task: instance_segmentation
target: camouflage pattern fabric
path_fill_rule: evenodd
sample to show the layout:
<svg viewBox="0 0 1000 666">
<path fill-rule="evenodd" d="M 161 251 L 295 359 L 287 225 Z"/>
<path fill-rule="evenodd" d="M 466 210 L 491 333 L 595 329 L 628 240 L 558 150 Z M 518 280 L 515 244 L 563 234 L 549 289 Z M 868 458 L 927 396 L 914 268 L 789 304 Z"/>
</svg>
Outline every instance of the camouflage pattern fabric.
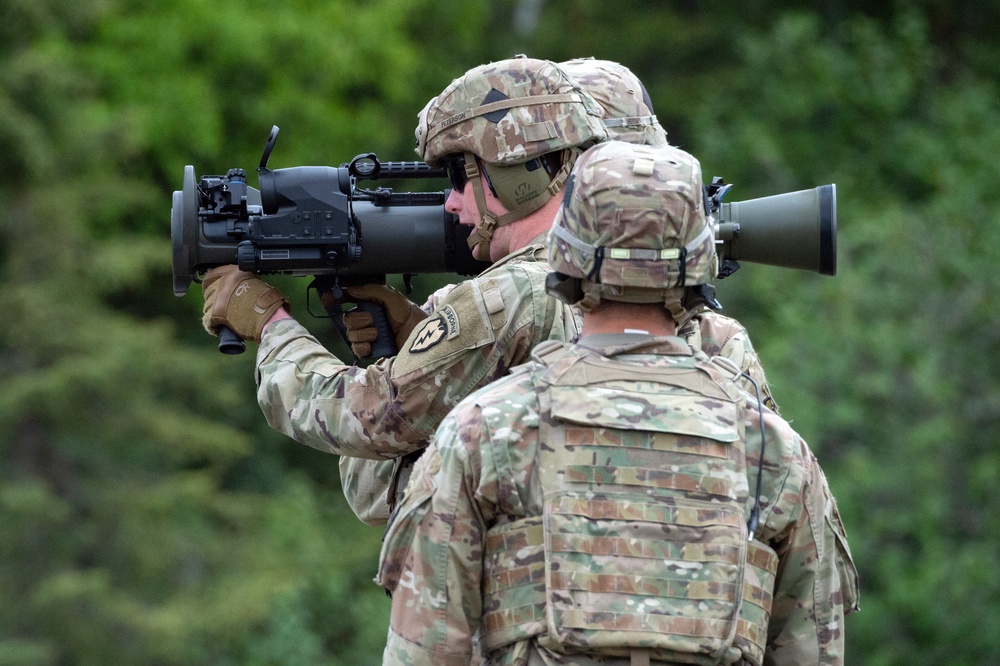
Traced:
<svg viewBox="0 0 1000 666">
<path fill-rule="evenodd" d="M 457 286 L 457 284 L 447 284 L 429 295 L 427 299 L 421 308 L 426 314 L 431 314 Z"/>
<path fill-rule="evenodd" d="M 612 242 L 642 251 L 663 249 L 671 243 L 689 243 L 696 232 L 705 242 L 695 244 L 699 250 L 706 242 L 711 249 L 711 240 L 699 197 L 692 197 L 702 175 L 697 160 L 686 152 L 671 148 L 655 151 L 616 142 L 593 148 L 587 153 L 586 168 L 596 174 L 582 180 L 575 196 L 594 199 L 593 208 L 582 206 L 563 213 L 559 221 L 592 243 Z M 697 326 L 691 321 L 679 333 L 711 356 L 722 355 L 728 357 L 754 380 L 765 404 L 775 406 L 759 360 L 744 329 L 736 321 L 705 310 L 697 316 Z M 357 515 L 368 524 L 380 524 L 387 520 L 391 509 L 394 478 L 408 479 L 410 467 L 343 459 L 341 463 L 341 479 L 349 502 Z M 648 275 L 662 269 L 664 262 L 640 259 L 624 263 L 616 284 L 644 279 L 652 286 L 658 283 Z M 639 179 L 640 185 L 623 188 L 623 181 L 638 160 L 649 161 L 648 177 Z M 618 223 L 597 229 L 596 215 L 609 215 Z M 659 215 L 644 215 L 642 207 L 665 202 Z M 428 302 L 435 303 L 449 293 L 450 287 L 431 296 Z M 750 380 L 740 379 L 749 391 L 752 387 Z M 697 260 L 691 266 L 701 266 L 705 261 Z M 556 240 L 556 247 L 566 247 L 563 242 Z M 616 261 L 609 256 L 604 262 L 612 264 Z M 574 251 L 571 262 L 580 258 Z"/>
<path fill-rule="evenodd" d="M 670 146 L 657 148 L 618 141 L 609 141 L 590 148 L 578 159 L 562 205 L 555 218 L 549 238 L 552 269 L 565 275 L 597 284 L 618 287 L 603 292 L 602 297 L 629 301 L 629 290 L 657 290 L 711 283 L 718 273 L 714 237 L 703 206 L 702 174 L 699 161 L 689 153 Z"/>
<path fill-rule="evenodd" d="M 418 117 L 416 152 L 423 161 L 435 166 L 447 155 L 471 153 L 491 164 L 521 164 L 541 155 L 605 140 L 609 135 L 601 120 L 604 113 L 599 104 L 555 63 L 526 57 L 516 57 L 476 67 L 454 81 L 427 104 Z"/>
<path fill-rule="evenodd" d="M 644 86 L 631 70 L 616 62 L 591 58 L 580 58 L 560 63 L 561 67 L 571 76 L 598 102 L 605 112 L 603 121 L 612 139 L 655 146 L 667 145 L 666 133 L 653 112 L 652 103 Z"/>
<path fill-rule="evenodd" d="M 573 349 L 554 343 L 535 350 L 548 368 L 534 377 L 540 415 L 537 470 L 544 497 L 542 531 L 545 597 L 538 597 L 534 607 L 545 610 L 546 627 L 538 643 L 553 650 L 628 657 L 635 649 L 658 661 L 732 662 L 740 655 L 732 641 L 737 632 L 747 568 L 748 527 L 743 516 L 749 493 L 741 413 L 741 392 L 719 368 L 689 353 L 663 355 L 664 364 L 644 366 L 609 351 L 607 356 L 588 349 L 635 348 L 649 336 L 612 334 L 590 337 Z M 489 650 L 536 635 L 537 629 L 509 605 L 524 606 L 525 590 L 507 589 L 490 583 L 518 570 L 496 562 L 495 557 L 521 556 L 525 549 L 490 543 L 488 533 L 483 646 Z"/>
<path fill-rule="evenodd" d="M 402 502 L 389 527 L 382 550 L 377 581 L 392 592 L 391 624 L 383 664 L 469 664 L 474 639 L 485 613 L 483 590 L 487 584 L 545 588 L 543 581 L 483 580 L 487 535 L 543 515 L 544 490 L 538 465 L 539 433 L 543 418 L 551 429 L 562 426 L 539 406 L 535 374 L 546 371 L 533 362 L 465 399 L 441 425 L 432 444 L 417 463 Z M 759 422 L 756 400 L 743 392 L 739 407 L 745 429 L 746 466 L 750 493 L 753 497 L 758 466 L 763 465 L 760 525 L 755 540 L 779 556 L 763 663 L 776 665 L 843 664 L 844 615 L 858 607 L 857 577 L 836 505 L 820 467 L 805 442 L 778 415 L 767 409 Z M 629 664 L 629 658 L 562 653 L 531 636 L 485 653 L 489 664 L 561 664 L 592 665 Z M 669 357 L 693 352 L 681 339 L 644 337 L 641 343 L 597 350 L 647 369 L 669 365 Z M 524 577 L 533 570 L 531 561 L 521 561 Z M 760 443 L 762 425 L 767 441 L 762 461 Z M 747 519 L 752 502 L 748 502 L 743 518 Z"/>
<path fill-rule="evenodd" d="M 694 317 L 677 333 L 693 347 L 701 350 L 709 356 L 722 356 L 731 360 L 756 383 L 765 405 L 777 413 L 778 407 L 773 397 L 761 363 L 745 328 L 736 320 L 712 311 L 704 311 Z M 378 461 L 344 456 L 340 460 L 340 474 L 343 491 L 351 508 L 362 522 L 373 526 L 386 524 L 392 508 L 389 500 L 394 475 L 398 475 L 399 490 L 405 487 L 412 471 L 412 462 L 406 461 L 398 470 L 396 461 Z M 457 285 L 447 285 L 430 296 L 422 308 L 430 314 Z M 748 393 L 755 396 L 757 391 L 749 380 L 741 377 L 737 382 Z"/>
<path fill-rule="evenodd" d="M 342 490 L 349 505 L 363 523 L 374 526 L 385 526 L 393 504 L 390 500 L 390 494 L 395 495 L 396 488 L 401 495 L 412 470 L 412 462 L 411 458 L 375 461 L 369 459 L 341 456 L 339 463 L 339 468 Z M 452 283 L 444 286 L 432 293 L 420 308 L 430 316 L 459 284 Z M 577 330 L 581 322 L 577 321 Z"/>
<path fill-rule="evenodd" d="M 750 340 L 748 332 L 737 320 L 710 310 L 703 310 L 682 326 L 676 334 L 694 348 L 700 350 L 710 357 L 719 356 L 729 359 L 744 373 L 748 374 L 750 379 L 743 377 L 737 378 L 737 382 L 749 395 L 756 396 L 758 391 L 765 406 L 776 413 L 780 413 L 777 403 L 774 399 L 759 357 Z"/>
<path fill-rule="evenodd" d="M 339 471 L 342 491 L 350 507 L 360 521 L 369 526 L 385 526 L 391 512 L 392 494 L 398 489 L 400 494 L 412 471 L 412 466 L 408 465 L 402 470 L 403 459 L 383 460 L 374 460 L 341 455 L 339 462 Z M 399 485 L 393 486 L 396 475 L 400 475 Z"/>
<path fill-rule="evenodd" d="M 392 459 L 425 446 L 435 429 L 450 409 L 470 392 L 508 373 L 509 368 L 527 360 L 531 349 L 544 340 L 570 340 L 578 334 L 574 311 L 544 294 L 544 279 L 549 270 L 544 246 L 534 243 L 498 262 L 477 278 L 465 281 L 449 292 L 429 318 L 415 329 L 398 355 L 363 368 L 343 364 L 293 319 L 276 322 L 266 329 L 257 356 L 256 380 L 259 404 L 270 426 L 304 444 L 326 452 L 376 460 Z"/>
</svg>

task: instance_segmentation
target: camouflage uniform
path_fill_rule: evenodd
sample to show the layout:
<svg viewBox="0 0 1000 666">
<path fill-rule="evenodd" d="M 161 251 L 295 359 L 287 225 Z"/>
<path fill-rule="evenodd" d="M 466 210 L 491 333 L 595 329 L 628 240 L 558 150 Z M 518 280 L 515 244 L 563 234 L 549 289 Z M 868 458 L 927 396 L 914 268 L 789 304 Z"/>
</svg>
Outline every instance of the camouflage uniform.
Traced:
<svg viewBox="0 0 1000 666">
<path fill-rule="evenodd" d="M 621 333 L 589 336 L 576 345 L 553 343 L 535 348 L 533 363 L 462 401 L 440 427 L 433 443 L 417 464 L 383 544 L 378 581 L 393 593 L 392 619 L 384 664 L 460 664 L 472 659 L 474 635 L 489 664 L 543 664 L 838 664 L 843 662 L 843 617 L 857 606 L 857 580 L 838 513 L 824 477 L 808 447 L 781 418 L 739 387 L 736 364 L 722 357 L 710 359 L 678 338 Z M 610 315 L 631 311 L 622 327 L 660 322 L 665 307 L 677 322 L 690 320 L 689 305 L 716 304 L 708 283 L 717 272 L 713 235 L 702 205 L 700 164 L 684 151 L 612 142 L 593 147 L 581 156 L 548 239 L 555 275 L 546 288 L 562 301 L 582 304 L 585 322 L 615 330 Z M 638 304 L 630 309 L 605 307 L 604 300 Z"/>
<path fill-rule="evenodd" d="M 544 247 L 536 243 L 499 261 L 478 278 L 460 284 L 443 297 L 431 316 L 415 328 L 397 355 L 364 369 L 342 365 L 295 323 L 277 322 L 265 332 L 258 355 L 258 400 L 271 426 L 319 450 L 378 461 L 396 458 L 422 448 L 450 408 L 471 391 L 505 374 L 511 366 L 525 361 L 529 350 L 543 340 L 568 340 L 577 334 L 572 309 L 550 300 L 544 292 L 544 278 L 549 271 Z M 487 252 L 493 229 L 530 215 L 559 192 L 577 155 L 588 146 L 607 137 L 598 104 L 552 62 L 517 58 L 476 67 L 451 83 L 421 111 L 416 132 L 418 155 L 431 165 L 445 165 L 456 179 L 458 155 L 465 160 L 462 174 L 475 193 L 480 218 L 471 241 Z M 390 464 L 353 463 L 359 474 L 345 466 L 344 488 L 359 516 L 371 523 L 369 507 L 384 508 L 381 498 L 390 473 Z M 486 210 L 480 168 L 504 185 L 496 196 L 509 211 L 502 216 Z M 528 163 L 554 154 L 564 157 L 555 176 Z M 371 481 L 378 482 L 374 492 L 366 489 Z"/>
<path fill-rule="evenodd" d="M 365 368 L 343 365 L 299 324 L 290 320 L 276 322 L 265 330 L 257 357 L 258 402 L 271 426 L 302 443 L 323 451 L 361 458 L 389 460 L 423 447 L 449 410 L 473 390 L 507 374 L 510 367 L 527 361 L 530 350 L 544 340 L 572 340 L 578 332 L 572 309 L 551 299 L 544 291 L 544 279 L 549 270 L 545 247 L 536 242 L 505 258 L 474 279 L 461 283 L 444 298 L 432 315 L 413 331 L 399 354 Z"/>
<path fill-rule="evenodd" d="M 468 313 L 482 322 L 458 323 L 459 336 L 425 352 L 409 353 L 410 341 L 395 359 L 383 361 L 365 371 L 342 369 L 347 372 L 384 377 L 376 381 L 364 380 L 369 387 L 388 386 L 388 390 L 354 388 L 354 404 L 341 403 L 339 412 L 361 409 L 371 413 L 384 409 L 394 419 L 414 424 L 406 430 L 411 436 L 398 454 L 416 452 L 408 457 L 372 461 L 371 456 L 343 455 L 339 461 L 343 492 L 355 514 L 368 525 L 385 525 L 391 510 L 396 487 L 404 488 L 414 461 L 447 411 L 468 393 L 506 374 L 511 367 L 525 362 L 532 347 L 545 340 L 572 340 L 578 335 L 578 322 L 573 309 L 554 301 L 544 293 L 544 278 L 550 270 L 544 246 L 537 242 L 492 267 L 469 284 L 464 282 L 436 292 L 430 300 L 434 305 L 431 320 L 450 310 Z M 352 442 L 350 432 L 336 432 L 327 428 L 307 427 L 319 435 L 324 450 L 343 452 L 337 442 Z M 323 396 L 358 382 L 347 376 L 339 382 L 324 384 Z M 299 384 L 300 397 L 291 399 L 309 403 L 316 385 Z M 262 374 L 270 385 L 286 390 L 289 384 L 268 371 Z M 376 440 L 385 437 L 379 426 L 369 427 L 366 436 Z M 497 294 L 503 294 L 504 310 L 489 314 L 488 307 L 496 308 Z M 420 371 L 395 372 L 395 366 L 409 368 L 419 363 Z M 315 446 L 306 432 L 295 436 L 297 440 Z M 378 442 L 361 441 L 364 450 L 380 448 Z M 476 332 L 497 327 L 491 337 Z M 487 306 L 482 292 L 489 296 L 494 305 Z M 265 401 L 263 384 L 259 396 L 263 407 Z M 390 422 L 379 416 L 378 424 Z M 325 432 L 334 433 L 328 441 Z"/>
<path fill-rule="evenodd" d="M 410 475 L 415 456 L 400 461 L 388 460 L 379 461 L 342 455 L 339 462 L 342 487 L 348 503 L 361 521 L 373 526 L 386 524 L 394 504 L 396 483 L 401 488 L 405 487 Z M 711 311 L 704 311 L 692 319 L 678 334 L 693 347 L 698 348 L 710 356 L 723 356 L 730 359 L 756 382 L 765 405 L 777 413 L 777 406 L 773 398 L 761 364 L 744 327 L 736 320 Z M 443 296 L 451 292 L 455 285 L 450 285 L 430 296 L 427 304 L 440 304 Z M 754 395 L 756 390 L 750 381 L 741 376 L 737 381 L 745 390 Z"/>
<path fill-rule="evenodd" d="M 490 664 L 629 664 L 629 657 L 599 657 L 599 653 L 563 654 L 552 645 L 546 621 L 546 567 L 541 522 L 546 504 L 545 473 L 539 469 L 540 424 L 556 430 L 597 420 L 609 401 L 601 386 L 574 387 L 563 399 L 585 416 L 567 425 L 539 404 L 539 378 L 559 361 L 530 365 L 470 396 L 444 421 L 433 443 L 417 464 L 404 498 L 387 532 L 380 561 L 379 583 L 392 591 L 392 618 L 384 664 L 469 664 L 475 632 L 483 631 L 484 653 Z M 822 472 L 805 442 L 778 416 L 766 408 L 759 422 L 756 400 L 741 392 L 736 403 L 745 432 L 746 474 L 741 481 L 742 497 L 755 489 L 760 456 L 761 422 L 766 437 L 759 527 L 751 550 L 758 564 L 745 571 L 742 620 L 767 630 L 755 646 L 750 629 L 737 636 L 738 653 L 726 652 L 723 658 L 748 662 L 770 664 L 843 664 L 843 615 L 857 607 L 857 581 L 837 509 Z M 646 368 L 669 368 L 681 361 L 705 367 L 709 360 L 676 338 L 624 337 L 624 344 L 589 344 L 603 357 Z M 638 414 L 645 428 L 685 432 L 684 424 L 662 414 Z M 640 465 L 628 459 L 597 468 L 604 475 L 625 474 Z M 676 555 L 672 574 L 665 562 L 663 577 L 685 580 L 683 555 Z M 719 386 L 735 396 L 734 385 L 718 378 L 719 373 L 709 368 L 716 376 L 711 388 Z M 595 560 L 595 571 L 622 572 L 606 560 Z M 655 610 L 650 606 L 641 622 L 652 622 Z M 711 440 L 699 446 L 724 446 Z M 597 492 L 617 489 L 609 483 Z M 683 437 L 672 448 L 683 450 Z"/>
<path fill-rule="evenodd" d="M 702 351 L 710 357 L 722 356 L 734 362 L 749 378 L 741 375 L 736 381 L 746 391 L 752 395 L 757 395 L 758 390 L 765 406 L 779 414 L 779 407 L 773 397 L 759 358 L 749 338 L 749 334 L 739 321 L 710 310 L 703 310 L 678 330 L 677 335 L 685 340 L 691 346 Z"/>
<path fill-rule="evenodd" d="M 627 68 L 616 62 L 586 58 L 560 63 L 558 67 L 576 81 L 597 103 L 604 112 L 602 122 L 611 138 L 654 146 L 666 146 L 666 135 L 652 111 L 652 105 L 641 81 Z M 342 457 L 340 461 L 341 482 L 347 500 L 358 517 L 367 524 L 384 525 L 393 506 L 396 487 L 405 487 L 415 455 L 401 461 L 374 461 L 362 458 Z M 736 320 L 706 310 L 696 315 L 678 334 L 710 355 L 722 355 L 731 359 L 757 383 L 765 404 L 776 410 L 762 367 L 745 330 Z M 454 138 L 442 145 L 442 138 L 430 137 L 430 148 L 426 145 L 428 134 L 423 121 L 442 103 L 435 97 L 421 115 L 422 121 L 418 131 L 423 145 L 417 150 L 421 157 L 432 161 L 435 155 L 456 150 L 456 145 L 465 150 L 469 139 L 482 132 L 462 123 L 450 131 Z M 450 285 L 431 295 L 423 309 L 430 314 L 455 287 Z M 452 97 L 465 90 L 459 79 L 450 86 L 441 96 Z M 474 146 L 479 154 L 492 152 L 504 143 L 500 142 L 497 147 Z M 482 70 L 490 77 L 499 67 L 485 65 Z M 753 391 L 751 382 L 741 377 L 740 381 L 748 390 Z M 498 153 L 496 159 L 509 157 Z M 487 94 L 485 85 L 481 94 Z"/>
</svg>

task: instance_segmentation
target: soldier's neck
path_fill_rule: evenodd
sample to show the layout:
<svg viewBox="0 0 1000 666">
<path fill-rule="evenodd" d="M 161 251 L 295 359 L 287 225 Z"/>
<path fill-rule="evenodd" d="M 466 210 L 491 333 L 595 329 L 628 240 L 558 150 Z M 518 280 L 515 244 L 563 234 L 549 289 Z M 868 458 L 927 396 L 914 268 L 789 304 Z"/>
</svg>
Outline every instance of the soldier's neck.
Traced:
<svg viewBox="0 0 1000 666">
<path fill-rule="evenodd" d="M 602 301 L 594 309 L 584 314 L 582 336 L 611 333 L 642 333 L 657 336 L 671 336 L 676 334 L 676 323 L 661 304 L 636 304 L 611 301 Z"/>
</svg>

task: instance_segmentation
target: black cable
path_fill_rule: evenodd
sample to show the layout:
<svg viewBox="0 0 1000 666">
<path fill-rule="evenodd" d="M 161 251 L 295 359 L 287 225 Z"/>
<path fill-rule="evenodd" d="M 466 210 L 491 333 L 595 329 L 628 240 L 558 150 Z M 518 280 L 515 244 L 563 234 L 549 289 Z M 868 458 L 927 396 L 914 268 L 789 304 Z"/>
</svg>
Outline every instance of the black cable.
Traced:
<svg viewBox="0 0 1000 666">
<path fill-rule="evenodd" d="M 594 264 L 592 270 L 587 274 L 586 279 L 597 284 L 601 284 L 600 276 L 600 272 L 605 254 L 605 246 L 599 246 L 595 248 L 594 255 Z"/>
<path fill-rule="evenodd" d="M 763 418 L 763 410 L 759 387 L 756 381 L 745 372 L 741 372 L 741 375 L 747 379 L 754 387 L 757 401 L 761 440 L 760 456 L 758 465 L 757 484 L 754 505 L 751 510 L 751 514 L 747 524 L 749 537 L 747 541 L 752 541 L 756 533 L 759 526 L 760 506 L 760 498 L 762 482 L 762 475 L 765 447 L 765 436 Z"/>
</svg>

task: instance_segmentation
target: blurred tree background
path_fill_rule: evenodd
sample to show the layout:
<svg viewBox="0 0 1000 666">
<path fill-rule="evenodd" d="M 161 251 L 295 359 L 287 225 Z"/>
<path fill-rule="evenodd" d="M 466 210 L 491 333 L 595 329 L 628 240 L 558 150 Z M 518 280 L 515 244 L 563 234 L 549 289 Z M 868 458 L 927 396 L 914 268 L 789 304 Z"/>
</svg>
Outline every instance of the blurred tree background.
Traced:
<svg viewBox="0 0 1000 666">
<path fill-rule="evenodd" d="M 596 0 L 493 1 L 392 0 L 217 4 L 188 0 L 0 0 L 0 132 L 5 174 L 0 186 L 0 666 L 120 664 L 378 664 L 387 626 L 388 601 L 372 582 L 382 531 L 359 524 L 341 498 L 336 460 L 269 431 L 255 403 L 251 354 L 224 358 L 200 328 L 200 288 L 177 300 L 170 291 L 169 200 L 187 163 L 200 174 L 256 165 L 272 123 L 283 129 L 270 166 L 336 165 L 369 150 L 386 159 L 412 159 L 413 125 L 423 103 L 471 66 L 521 53 L 558 60 L 588 55 L 624 62 L 644 80 L 671 140 L 700 157 L 705 172 L 735 184 L 730 201 L 837 183 L 839 272 L 835 278 L 747 264 L 719 286 L 726 311 L 748 326 L 784 414 L 816 450 L 840 504 L 862 579 L 862 611 L 847 620 L 849 664 L 994 664 L 1000 654 L 1000 374 L 999 241 L 1000 163 L 1000 2 L 989 0 L 672 2 L 607 3 Z M 304 313 L 304 280 L 278 278 Z M 322 340 L 335 344 L 328 322 L 305 320 Z M 416 298 L 441 282 L 422 278 Z"/>
</svg>

